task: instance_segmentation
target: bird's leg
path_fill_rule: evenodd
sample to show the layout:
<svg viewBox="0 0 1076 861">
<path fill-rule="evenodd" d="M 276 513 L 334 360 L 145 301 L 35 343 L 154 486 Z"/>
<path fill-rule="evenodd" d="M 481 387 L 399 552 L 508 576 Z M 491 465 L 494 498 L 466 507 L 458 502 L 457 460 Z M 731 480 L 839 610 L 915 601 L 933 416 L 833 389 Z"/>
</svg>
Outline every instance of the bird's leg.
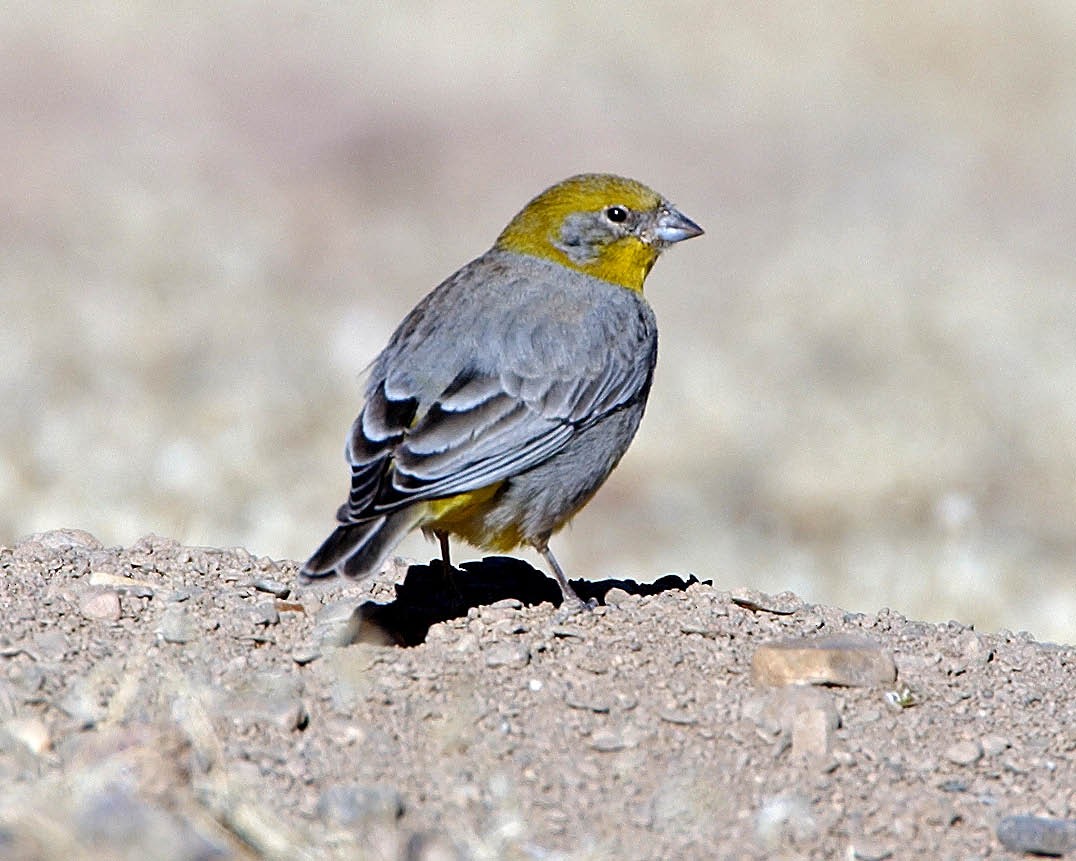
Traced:
<svg viewBox="0 0 1076 861">
<path fill-rule="evenodd" d="M 434 529 L 434 533 L 440 545 L 441 556 L 445 574 L 450 573 L 452 569 L 450 553 L 449 537 L 446 531 Z"/>
<path fill-rule="evenodd" d="M 543 557 L 554 575 L 561 589 L 563 598 L 562 608 L 575 612 L 584 609 L 591 609 L 597 605 L 597 601 L 585 602 L 580 598 L 571 586 L 561 567 L 548 547 L 548 536 L 540 539 L 533 544 Z"/>
</svg>

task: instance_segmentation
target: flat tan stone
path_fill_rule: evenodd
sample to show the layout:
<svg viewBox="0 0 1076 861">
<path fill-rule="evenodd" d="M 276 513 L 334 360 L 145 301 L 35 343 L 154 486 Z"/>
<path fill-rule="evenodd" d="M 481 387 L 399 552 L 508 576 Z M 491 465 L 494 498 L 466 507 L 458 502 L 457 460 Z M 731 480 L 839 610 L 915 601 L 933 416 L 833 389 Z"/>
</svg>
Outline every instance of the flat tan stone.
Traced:
<svg viewBox="0 0 1076 861">
<path fill-rule="evenodd" d="M 845 636 L 832 636 L 812 639 L 790 639 L 764 645 L 758 648 L 752 658 L 752 678 L 756 684 L 776 686 L 799 684 L 824 684 L 846 686 L 868 686 L 892 683 L 896 678 L 896 668 L 891 653 L 870 639 Z"/>
</svg>

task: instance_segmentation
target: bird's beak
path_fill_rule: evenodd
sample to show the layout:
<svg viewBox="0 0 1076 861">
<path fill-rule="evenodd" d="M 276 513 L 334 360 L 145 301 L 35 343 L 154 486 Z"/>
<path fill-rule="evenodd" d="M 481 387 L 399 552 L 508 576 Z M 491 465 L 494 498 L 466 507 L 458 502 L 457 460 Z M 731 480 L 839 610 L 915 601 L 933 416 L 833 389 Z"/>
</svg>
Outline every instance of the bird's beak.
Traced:
<svg viewBox="0 0 1076 861">
<path fill-rule="evenodd" d="M 704 230 L 676 209 L 671 207 L 665 207 L 659 213 L 652 230 L 653 237 L 663 243 L 670 244 L 695 237 L 703 234 Z"/>
</svg>

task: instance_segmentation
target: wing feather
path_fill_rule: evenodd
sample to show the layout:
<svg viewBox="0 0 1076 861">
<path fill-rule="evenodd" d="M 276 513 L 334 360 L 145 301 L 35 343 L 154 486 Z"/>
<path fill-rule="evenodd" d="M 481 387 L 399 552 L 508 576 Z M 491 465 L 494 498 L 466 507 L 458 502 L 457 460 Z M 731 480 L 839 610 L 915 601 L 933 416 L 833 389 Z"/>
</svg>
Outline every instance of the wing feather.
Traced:
<svg viewBox="0 0 1076 861">
<path fill-rule="evenodd" d="M 647 396 L 656 355 L 656 333 L 651 312 L 641 299 L 608 284 L 608 295 L 586 304 L 538 279 L 521 279 L 508 284 L 512 301 L 482 303 L 460 293 L 467 287 L 466 268 L 422 302 L 402 325 L 374 367 L 362 413 L 355 421 L 346 451 L 352 470 L 352 490 L 337 516 L 343 524 L 381 516 L 418 502 L 477 490 L 538 465 L 565 447 L 580 430 Z M 484 308 L 483 315 L 459 322 L 463 335 L 443 330 L 433 320 L 447 303 L 457 315 Z"/>
</svg>

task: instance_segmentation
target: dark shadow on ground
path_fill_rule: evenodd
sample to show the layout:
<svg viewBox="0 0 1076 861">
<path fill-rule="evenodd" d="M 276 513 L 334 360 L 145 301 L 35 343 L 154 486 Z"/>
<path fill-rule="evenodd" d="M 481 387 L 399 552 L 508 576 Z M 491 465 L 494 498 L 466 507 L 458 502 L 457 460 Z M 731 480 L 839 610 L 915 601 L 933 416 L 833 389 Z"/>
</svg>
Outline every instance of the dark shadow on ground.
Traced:
<svg viewBox="0 0 1076 861">
<path fill-rule="evenodd" d="M 355 616 L 360 623 L 359 639 L 408 646 L 421 645 L 432 625 L 455 618 L 465 617 L 472 607 L 486 606 L 504 599 L 515 599 L 526 605 L 534 606 L 546 602 L 559 606 L 563 598 L 555 580 L 523 561 L 508 557 L 487 557 L 481 560 L 462 563 L 462 570 L 454 568 L 447 573 L 439 561 L 410 567 L 403 582 L 396 586 L 396 599 L 387 605 L 368 601 L 357 608 Z M 604 605 L 606 594 L 615 587 L 633 595 L 647 596 L 667 591 L 682 590 L 699 581 L 693 574 L 687 579 L 670 573 L 650 584 L 640 584 L 633 580 L 609 579 L 598 581 L 572 580 L 570 584 L 584 602 L 593 599 Z"/>
</svg>

